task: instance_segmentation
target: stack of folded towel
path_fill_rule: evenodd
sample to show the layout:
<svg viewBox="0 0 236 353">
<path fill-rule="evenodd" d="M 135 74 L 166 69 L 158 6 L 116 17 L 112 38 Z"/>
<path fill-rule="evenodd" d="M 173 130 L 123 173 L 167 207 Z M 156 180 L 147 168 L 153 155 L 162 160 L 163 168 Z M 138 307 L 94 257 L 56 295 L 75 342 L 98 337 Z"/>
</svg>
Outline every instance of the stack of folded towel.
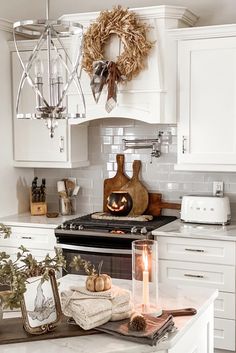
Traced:
<svg viewBox="0 0 236 353">
<path fill-rule="evenodd" d="M 115 321 L 125 319 L 130 317 L 132 312 L 131 295 L 130 291 L 114 286 L 113 285 L 111 289 L 103 292 L 91 292 L 82 287 L 71 287 L 69 291 L 65 291 L 61 293 L 62 310 L 65 315 L 73 318 L 77 324 L 85 330 L 88 330 L 101 325 L 109 321 Z"/>
</svg>

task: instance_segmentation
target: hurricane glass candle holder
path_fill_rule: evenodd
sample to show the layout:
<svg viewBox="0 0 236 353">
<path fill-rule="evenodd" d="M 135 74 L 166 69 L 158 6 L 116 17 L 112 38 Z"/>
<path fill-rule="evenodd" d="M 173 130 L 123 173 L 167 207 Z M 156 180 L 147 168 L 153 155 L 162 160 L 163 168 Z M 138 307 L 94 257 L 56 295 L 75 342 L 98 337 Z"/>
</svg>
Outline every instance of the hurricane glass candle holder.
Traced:
<svg viewBox="0 0 236 353">
<path fill-rule="evenodd" d="M 153 240 L 137 240 L 132 242 L 132 290 L 134 306 L 136 311 L 143 313 L 152 314 L 156 316 L 161 315 L 162 311 L 158 305 L 158 260 L 157 241 Z"/>
</svg>

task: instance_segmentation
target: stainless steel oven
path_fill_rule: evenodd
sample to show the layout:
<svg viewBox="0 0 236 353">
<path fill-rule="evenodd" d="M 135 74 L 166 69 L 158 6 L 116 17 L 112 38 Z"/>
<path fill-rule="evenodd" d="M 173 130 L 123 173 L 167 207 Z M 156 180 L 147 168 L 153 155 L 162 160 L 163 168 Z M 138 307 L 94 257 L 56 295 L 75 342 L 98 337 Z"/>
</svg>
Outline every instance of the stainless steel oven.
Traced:
<svg viewBox="0 0 236 353">
<path fill-rule="evenodd" d="M 114 278 L 127 279 L 131 279 L 132 275 L 132 241 L 139 239 L 153 239 L 151 232 L 152 230 L 176 219 L 175 217 L 167 216 L 156 217 L 154 220 L 146 222 L 138 222 L 113 220 L 111 221 L 100 221 L 92 219 L 91 215 L 87 215 L 66 222 L 61 225 L 54 231 L 57 238 L 58 247 L 62 248 L 67 264 L 66 273 L 84 274 L 83 271 L 78 272 L 71 269 L 69 265 L 75 255 L 80 255 L 83 259 L 88 260 L 97 267 L 102 259 L 103 263 L 102 271 Z"/>
<path fill-rule="evenodd" d="M 97 267 L 101 260 L 103 261 L 102 271 L 114 278 L 127 279 L 131 279 L 132 275 L 132 265 L 131 256 L 132 240 L 116 238 L 99 237 L 90 235 L 68 236 L 63 235 L 57 238 L 58 245 L 62 250 L 66 260 L 67 267 L 63 274 L 69 273 L 84 274 L 83 270 L 79 271 L 72 270 L 69 265 L 75 255 L 80 255 L 84 259 L 89 261 Z"/>
</svg>

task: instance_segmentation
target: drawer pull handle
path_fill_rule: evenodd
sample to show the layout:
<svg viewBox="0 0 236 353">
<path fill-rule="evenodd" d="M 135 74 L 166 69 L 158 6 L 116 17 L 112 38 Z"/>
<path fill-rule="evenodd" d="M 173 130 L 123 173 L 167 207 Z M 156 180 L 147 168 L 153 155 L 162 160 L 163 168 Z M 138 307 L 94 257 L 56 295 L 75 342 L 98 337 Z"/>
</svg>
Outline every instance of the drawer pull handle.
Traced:
<svg viewBox="0 0 236 353">
<path fill-rule="evenodd" d="M 23 236 L 20 238 L 25 239 L 29 239 L 29 240 L 33 238 L 29 236 Z"/>
<path fill-rule="evenodd" d="M 204 278 L 204 276 L 202 275 L 186 274 L 184 274 L 185 277 L 198 278 Z"/>
<path fill-rule="evenodd" d="M 187 150 L 186 146 L 187 138 L 186 136 L 182 136 L 182 154 L 184 154 L 188 151 Z"/>
<path fill-rule="evenodd" d="M 196 252 L 204 253 L 205 251 L 202 249 L 197 249 L 185 248 L 185 251 Z"/>
</svg>

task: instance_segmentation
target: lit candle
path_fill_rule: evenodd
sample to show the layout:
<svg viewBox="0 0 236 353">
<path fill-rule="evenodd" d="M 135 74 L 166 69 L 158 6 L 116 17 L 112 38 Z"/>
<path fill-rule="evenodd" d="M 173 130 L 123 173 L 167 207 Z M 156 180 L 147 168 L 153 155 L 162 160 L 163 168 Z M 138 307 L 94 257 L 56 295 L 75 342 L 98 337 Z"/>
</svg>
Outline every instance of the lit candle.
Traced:
<svg viewBox="0 0 236 353">
<path fill-rule="evenodd" d="M 148 262 L 148 255 L 146 250 L 145 249 L 142 255 L 143 261 L 143 268 L 144 266 L 143 275 L 143 311 L 147 311 L 147 307 L 149 304 L 149 279 Z"/>
</svg>

